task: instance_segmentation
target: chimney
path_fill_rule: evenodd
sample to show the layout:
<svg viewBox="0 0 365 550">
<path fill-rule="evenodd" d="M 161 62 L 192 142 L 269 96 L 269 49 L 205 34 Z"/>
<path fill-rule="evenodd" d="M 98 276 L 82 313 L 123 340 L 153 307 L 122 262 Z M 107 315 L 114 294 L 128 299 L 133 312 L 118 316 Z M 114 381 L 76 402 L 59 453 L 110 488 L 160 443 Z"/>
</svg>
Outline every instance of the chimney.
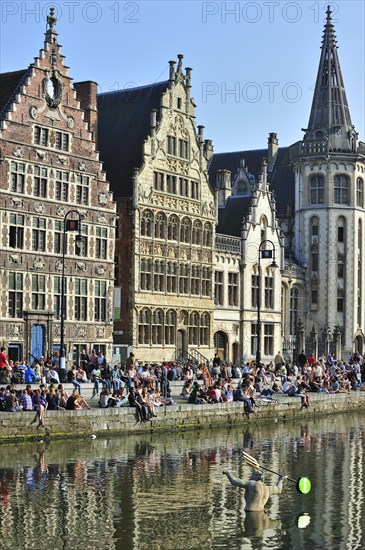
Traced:
<svg viewBox="0 0 365 550">
<path fill-rule="evenodd" d="M 85 112 L 84 118 L 88 125 L 88 128 L 92 135 L 92 139 L 95 143 L 97 140 L 97 121 L 98 117 L 97 110 L 97 83 L 92 81 L 86 81 L 84 82 L 74 83 L 74 87 L 76 91 L 77 98 L 80 102 L 80 108 Z"/>
<path fill-rule="evenodd" d="M 276 133 L 270 133 L 268 139 L 268 172 L 271 172 L 273 170 L 277 156 L 279 146 L 278 143 L 278 138 Z"/>
</svg>

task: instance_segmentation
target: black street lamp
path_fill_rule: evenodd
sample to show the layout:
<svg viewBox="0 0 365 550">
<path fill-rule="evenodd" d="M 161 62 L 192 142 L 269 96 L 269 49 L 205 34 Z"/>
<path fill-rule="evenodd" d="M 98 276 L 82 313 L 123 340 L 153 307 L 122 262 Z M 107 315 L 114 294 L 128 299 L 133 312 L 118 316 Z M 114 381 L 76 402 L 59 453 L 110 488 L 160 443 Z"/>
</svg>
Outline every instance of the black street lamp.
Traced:
<svg viewBox="0 0 365 550">
<path fill-rule="evenodd" d="M 61 295 L 60 322 L 60 360 L 59 364 L 60 368 L 59 374 L 60 376 L 60 382 L 66 382 L 66 360 L 65 337 L 65 318 L 66 314 L 65 307 L 65 260 L 67 243 L 66 232 L 74 231 L 78 231 L 75 241 L 77 246 L 80 246 L 83 241 L 83 237 L 81 234 L 81 214 L 76 210 L 70 210 L 64 215 L 63 234 L 62 259 Z M 69 220 L 68 216 L 72 214 L 77 215 L 77 219 L 73 218 Z"/>
<path fill-rule="evenodd" d="M 276 252 L 274 243 L 270 240 L 264 239 L 260 244 L 258 250 L 258 280 L 257 303 L 257 338 L 256 361 L 256 367 L 259 367 L 261 362 L 261 263 L 261 259 L 272 259 L 271 267 L 278 267 L 276 260 Z M 264 249 L 263 246 L 267 243 L 271 243 L 272 248 L 268 249 Z"/>
</svg>

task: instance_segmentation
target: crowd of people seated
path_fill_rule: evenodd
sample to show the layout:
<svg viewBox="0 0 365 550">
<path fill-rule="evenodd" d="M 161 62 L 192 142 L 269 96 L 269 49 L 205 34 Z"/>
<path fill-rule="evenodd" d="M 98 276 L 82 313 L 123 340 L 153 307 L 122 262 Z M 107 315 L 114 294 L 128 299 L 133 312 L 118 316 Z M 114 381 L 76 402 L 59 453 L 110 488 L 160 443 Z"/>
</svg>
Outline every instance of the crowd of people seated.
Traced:
<svg viewBox="0 0 365 550">
<path fill-rule="evenodd" d="M 181 397 L 191 404 L 242 402 L 246 414 L 252 414 L 256 405 L 262 400 L 275 402 L 279 393 L 292 397 L 300 397 L 302 409 L 310 407 L 310 393 L 340 394 L 358 390 L 365 391 L 365 359 L 357 352 L 352 354 L 345 360 L 336 359 L 333 353 L 316 359 L 312 353 L 307 358 L 303 350 L 299 355 L 296 363 L 285 363 L 280 351 L 269 364 L 256 365 L 255 361 L 247 362 L 239 367 L 221 359 L 217 353 L 210 364 L 202 363 L 198 365 L 188 361 L 165 363 L 145 363 L 137 362 L 132 352 L 124 365 L 108 365 L 104 353 L 94 351 L 89 356 L 84 349 L 78 365 L 72 364 L 66 375 L 67 381 L 73 385 L 74 389 L 69 396 L 60 382 L 60 373 L 57 357 L 35 359 L 30 363 L 9 361 L 3 347 L 0 352 L 0 405 L 0 411 L 14 412 L 23 410 L 37 412 L 38 426 L 44 426 L 45 410 L 75 410 L 91 407 L 82 396 L 82 384 L 93 383 L 93 399 L 96 395 L 101 408 L 129 406 L 135 408 L 138 419 L 142 421 L 155 417 L 157 408 L 173 404 L 170 388 L 170 381 L 184 381 Z M 16 389 L 20 382 L 27 384 L 26 389 Z M 38 389 L 32 389 L 32 384 L 39 384 Z"/>
</svg>

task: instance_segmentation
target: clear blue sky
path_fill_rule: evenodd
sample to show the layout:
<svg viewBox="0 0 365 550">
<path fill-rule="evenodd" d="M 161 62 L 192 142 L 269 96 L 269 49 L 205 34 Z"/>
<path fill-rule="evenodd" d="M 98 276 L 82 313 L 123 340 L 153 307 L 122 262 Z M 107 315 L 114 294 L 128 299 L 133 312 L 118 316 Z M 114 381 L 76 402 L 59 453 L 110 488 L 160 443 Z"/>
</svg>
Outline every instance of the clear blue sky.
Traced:
<svg viewBox="0 0 365 550">
<path fill-rule="evenodd" d="M 143 85 L 168 78 L 168 61 L 180 53 L 184 53 L 184 66 L 192 66 L 192 94 L 197 105 L 197 123 L 205 126 L 205 137 L 212 139 L 216 152 L 266 147 L 268 132 L 278 132 L 280 146 L 288 145 L 302 138 L 301 129 L 307 125 L 320 54 L 320 47 L 325 16 L 326 2 L 313 0 L 296 2 L 273 0 L 233 2 L 167 1 L 94 1 L 21 2 L 1 0 L 1 72 L 16 70 L 27 67 L 43 45 L 45 18 L 51 6 L 55 6 L 59 19 L 56 27 L 70 73 L 75 81 L 95 80 L 103 91 L 134 85 Z M 341 64 L 352 118 L 361 140 L 365 141 L 364 89 L 365 15 L 363 0 L 331 1 Z"/>
</svg>

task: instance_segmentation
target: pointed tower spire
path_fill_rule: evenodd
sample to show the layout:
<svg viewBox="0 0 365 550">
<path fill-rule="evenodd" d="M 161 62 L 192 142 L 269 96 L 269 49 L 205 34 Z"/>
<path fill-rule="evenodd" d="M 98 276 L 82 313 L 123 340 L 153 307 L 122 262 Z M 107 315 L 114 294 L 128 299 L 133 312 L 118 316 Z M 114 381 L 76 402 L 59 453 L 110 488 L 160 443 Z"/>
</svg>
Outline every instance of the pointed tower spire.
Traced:
<svg viewBox="0 0 365 550">
<path fill-rule="evenodd" d="M 321 50 L 321 55 L 309 121 L 304 140 L 328 140 L 328 151 L 350 151 L 354 149 L 354 137 L 356 133 L 352 124 L 338 56 L 336 38 L 331 16 L 331 9 L 328 4 Z"/>
</svg>

